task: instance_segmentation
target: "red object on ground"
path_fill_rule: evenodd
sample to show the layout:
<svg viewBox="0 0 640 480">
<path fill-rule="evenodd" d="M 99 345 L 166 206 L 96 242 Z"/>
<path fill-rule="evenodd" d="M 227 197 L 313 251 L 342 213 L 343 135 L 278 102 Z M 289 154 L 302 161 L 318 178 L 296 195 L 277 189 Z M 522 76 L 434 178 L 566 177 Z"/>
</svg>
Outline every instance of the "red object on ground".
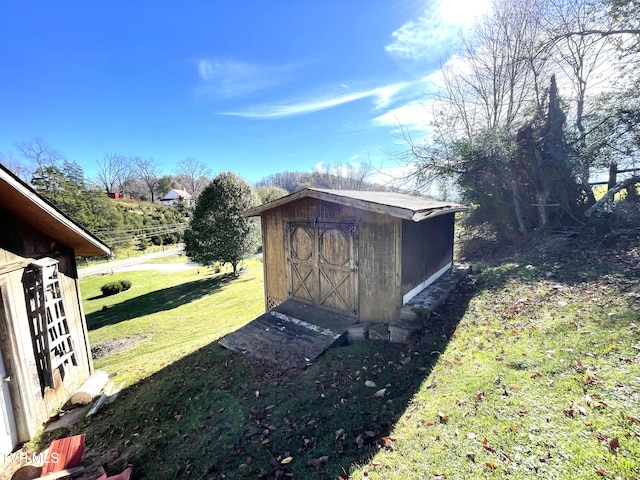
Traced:
<svg viewBox="0 0 640 480">
<path fill-rule="evenodd" d="M 79 466 L 80 465 L 85 441 L 85 434 L 55 440 L 51 445 L 44 464 L 41 475 L 42 477 L 48 474 Z"/>
</svg>

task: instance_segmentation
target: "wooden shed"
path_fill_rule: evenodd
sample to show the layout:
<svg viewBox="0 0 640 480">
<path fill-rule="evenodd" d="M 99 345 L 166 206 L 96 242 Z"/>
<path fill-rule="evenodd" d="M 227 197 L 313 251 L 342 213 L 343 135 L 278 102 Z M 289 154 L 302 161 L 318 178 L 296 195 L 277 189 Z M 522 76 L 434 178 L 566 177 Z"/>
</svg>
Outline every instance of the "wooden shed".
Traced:
<svg viewBox="0 0 640 480">
<path fill-rule="evenodd" d="M 0 165 L 0 454 L 8 454 L 20 443 L 28 440 L 41 428 L 43 423 L 63 405 L 92 372 L 92 365 L 86 325 L 78 285 L 76 256 L 101 256 L 110 254 L 109 247 L 75 223 L 42 198 L 26 184 Z"/>
<path fill-rule="evenodd" d="M 296 300 L 330 311 L 346 315 L 360 321 L 391 323 L 398 320 L 403 305 L 453 266 L 454 214 L 467 209 L 463 205 L 393 192 L 353 191 L 309 188 L 248 210 L 246 216 L 261 216 L 266 311 L 289 299 Z"/>
</svg>

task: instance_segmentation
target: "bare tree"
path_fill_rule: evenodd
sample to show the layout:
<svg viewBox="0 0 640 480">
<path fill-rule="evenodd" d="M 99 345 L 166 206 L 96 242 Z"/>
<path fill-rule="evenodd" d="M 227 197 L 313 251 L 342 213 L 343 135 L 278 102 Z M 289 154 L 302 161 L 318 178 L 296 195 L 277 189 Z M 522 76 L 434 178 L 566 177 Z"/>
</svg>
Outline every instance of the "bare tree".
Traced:
<svg viewBox="0 0 640 480">
<path fill-rule="evenodd" d="M 16 145 L 21 154 L 27 161 L 31 162 L 34 166 L 33 170 L 42 170 L 47 167 L 51 167 L 56 166 L 65 159 L 64 155 L 49 145 L 40 137 L 35 137 L 30 140 L 19 142 Z"/>
<path fill-rule="evenodd" d="M 107 193 L 113 193 L 119 191 L 132 174 L 132 170 L 129 159 L 122 155 L 114 153 L 104 155 L 102 160 L 97 162 L 99 167 L 97 175 L 98 181 L 104 188 Z"/>
<path fill-rule="evenodd" d="M 159 177 L 159 166 L 155 160 L 151 157 L 146 158 L 140 157 L 133 157 L 131 160 L 136 172 L 136 176 L 145 184 L 150 194 L 150 199 L 152 203 L 155 202 L 155 192 Z"/>
<path fill-rule="evenodd" d="M 603 12 L 601 3 L 587 0 L 551 0 L 549 15 L 543 20 L 554 56 L 553 57 L 554 65 L 561 71 L 573 90 L 574 110 L 573 124 L 577 131 L 578 138 L 576 146 L 580 152 L 586 152 L 586 131 L 584 119 L 588 106 L 589 90 L 610 89 L 621 78 L 617 75 L 621 70 L 615 67 L 615 48 L 612 36 L 592 35 L 578 35 L 571 32 L 585 32 L 608 29 L 611 23 L 610 18 Z M 596 202 L 589 184 L 590 168 L 592 164 L 592 157 L 583 155 L 580 159 L 579 175 L 582 186 L 591 203 Z"/>
<path fill-rule="evenodd" d="M 0 151 L 0 163 L 6 167 L 10 171 L 23 180 L 27 181 L 28 171 L 23 164 L 14 158 L 13 152 L 10 151 L 6 153 Z"/>
<path fill-rule="evenodd" d="M 371 184 L 366 180 L 373 174 L 373 169 L 371 165 L 366 163 L 346 162 L 348 163 L 336 162 L 332 164 L 321 164 L 317 166 L 313 173 L 313 182 L 315 186 L 323 188 L 350 190 L 356 190 L 371 189 Z"/>
<path fill-rule="evenodd" d="M 210 182 L 211 169 L 202 162 L 192 157 L 188 157 L 177 163 L 177 174 L 178 178 L 185 188 L 194 198 L 198 196 L 204 188 Z"/>
</svg>

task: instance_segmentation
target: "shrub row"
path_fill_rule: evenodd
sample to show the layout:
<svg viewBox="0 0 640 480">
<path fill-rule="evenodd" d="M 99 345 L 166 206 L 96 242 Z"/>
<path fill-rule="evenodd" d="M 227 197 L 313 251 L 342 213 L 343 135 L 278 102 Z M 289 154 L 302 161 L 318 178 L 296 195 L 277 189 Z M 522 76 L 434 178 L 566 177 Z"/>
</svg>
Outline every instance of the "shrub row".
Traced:
<svg viewBox="0 0 640 480">
<path fill-rule="evenodd" d="M 116 282 L 112 282 L 105 284 L 100 287 L 102 292 L 103 296 L 107 296 L 114 295 L 123 291 L 130 289 L 132 284 L 130 280 L 123 280 Z"/>
</svg>

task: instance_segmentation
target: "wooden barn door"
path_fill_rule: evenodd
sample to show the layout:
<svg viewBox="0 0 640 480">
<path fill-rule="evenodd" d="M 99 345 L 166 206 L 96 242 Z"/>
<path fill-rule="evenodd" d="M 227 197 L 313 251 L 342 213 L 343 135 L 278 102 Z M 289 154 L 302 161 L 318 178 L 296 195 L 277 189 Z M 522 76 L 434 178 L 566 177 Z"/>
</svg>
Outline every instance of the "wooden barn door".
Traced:
<svg viewBox="0 0 640 480">
<path fill-rule="evenodd" d="M 327 223 L 287 222 L 287 252 L 289 297 L 298 300 L 357 318 L 358 310 L 357 225 L 351 223 Z"/>
</svg>

